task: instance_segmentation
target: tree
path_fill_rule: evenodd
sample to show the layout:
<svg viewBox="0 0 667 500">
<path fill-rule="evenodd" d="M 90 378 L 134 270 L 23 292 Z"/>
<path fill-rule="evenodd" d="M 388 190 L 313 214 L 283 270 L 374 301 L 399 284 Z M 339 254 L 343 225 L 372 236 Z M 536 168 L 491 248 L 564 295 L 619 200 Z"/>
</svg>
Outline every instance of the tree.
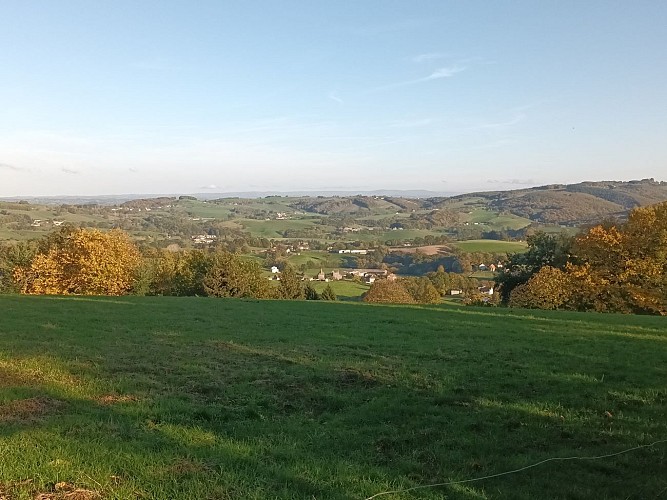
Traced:
<svg viewBox="0 0 667 500">
<path fill-rule="evenodd" d="M 567 270 L 573 278 L 573 307 L 582 310 L 588 310 L 648 314 L 667 314 L 667 201 L 656 205 L 634 209 L 630 214 L 626 223 L 618 226 L 610 225 L 597 225 L 575 239 L 573 247 L 573 258 Z"/>
<path fill-rule="evenodd" d="M 379 280 L 374 282 L 368 292 L 364 295 L 363 299 L 365 302 L 380 303 L 397 303 L 412 304 L 416 302 L 400 281 Z"/>
<path fill-rule="evenodd" d="M 35 255 L 29 266 L 15 268 L 14 277 L 19 285 L 23 294 L 52 294 L 121 295 L 128 292 L 132 286 L 135 272 L 140 265 L 141 259 L 139 252 L 126 233 L 120 230 L 113 230 L 106 233 L 95 229 L 75 229 L 67 228 L 50 236 L 44 241 L 40 252 Z"/>
<path fill-rule="evenodd" d="M 575 238 L 568 247 L 568 254 L 563 267 L 545 266 L 531 276 L 526 282 L 515 287 L 510 296 L 510 304 L 524 307 L 565 308 L 587 311 L 612 312 L 667 315 L 667 201 L 656 205 L 634 209 L 629 215 L 627 222 L 622 224 L 612 222 L 596 225 Z M 562 257 L 556 260 L 552 251 L 542 262 L 547 259 L 562 262 Z"/>
<path fill-rule="evenodd" d="M 325 288 L 320 295 L 320 300 L 336 301 L 338 300 L 336 295 L 333 289 L 330 284 L 327 284 Z"/>
<path fill-rule="evenodd" d="M 304 291 L 300 281 L 297 276 L 294 268 L 288 264 L 283 270 L 280 276 L 280 283 L 279 287 L 280 297 L 289 300 L 296 300 L 304 298 Z"/>
<path fill-rule="evenodd" d="M 304 295 L 306 300 L 320 300 L 320 296 L 312 285 L 308 283 L 304 288 Z"/>
<path fill-rule="evenodd" d="M 511 307 L 546 309 L 559 309 L 566 306 L 571 297 L 571 285 L 569 277 L 567 273 L 558 269 L 549 266 L 545 266 L 528 280 L 526 283 L 515 287 L 510 296 L 509 305 Z"/>
<path fill-rule="evenodd" d="M 526 252 L 511 255 L 503 271 L 496 276 L 495 280 L 500 292 L 502 302 L 507 303 L 514 288 L 525 283 L 544 266 L 548 266 L 563 270 L 569 259 L 572 242 L 572 238 L 563 234 L 548 234 L 541 231 L 527 238 L 529 248 Z"/>
<path fill-rule="evenodd" d="M 275 293 L 268 280 L 263 277 L 261 268 L 257 262 L 243 259 L 239 255 L 223 252 L 215 255 L 214 263 L 205 276 L 203 281 L 204 289 L 207 295 L 219 297 L 275 298 Z"/>
<path fill-rule="evenodd" d="M 438 291 L 432 283 L 430 279 L 425 277 L 418 278 L 407 278 L 400 280 L 403 286 L 417 303 L 428 304 L 432 304 L 439 303 L 441 299 L 440 293 Z"/>
<path fill-rule="evenodd" d="M 37 249 L 36 245 L 30 242 L 19 242 L 14 244 L 0 245 L 0 293 L 17 293 L 21 289 L 20 284 L 16 283 L 14 279 L 14 270 L 19 267 L 28 267 L 33 259 Z"/>
</svg>

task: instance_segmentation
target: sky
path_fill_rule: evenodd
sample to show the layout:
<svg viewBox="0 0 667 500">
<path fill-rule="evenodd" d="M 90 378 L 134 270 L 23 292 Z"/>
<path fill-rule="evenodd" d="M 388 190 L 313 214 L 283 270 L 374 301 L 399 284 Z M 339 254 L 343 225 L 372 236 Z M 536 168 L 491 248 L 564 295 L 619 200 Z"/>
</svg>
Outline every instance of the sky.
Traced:
<svg viewBox="0 0 667 500">
<path fill-rule="evenodd" d="M 172 1 L 2 0 L 0 7 L 0 196 L 96 195 L 141 193 L 156 194 L 246 191 L 421 189 L 444 192 L 509 189 L 554 183 L 651 178 L 667 181 L 667 2 L 653 0 L 459 1 L 435 0 Z"/>
</svg>

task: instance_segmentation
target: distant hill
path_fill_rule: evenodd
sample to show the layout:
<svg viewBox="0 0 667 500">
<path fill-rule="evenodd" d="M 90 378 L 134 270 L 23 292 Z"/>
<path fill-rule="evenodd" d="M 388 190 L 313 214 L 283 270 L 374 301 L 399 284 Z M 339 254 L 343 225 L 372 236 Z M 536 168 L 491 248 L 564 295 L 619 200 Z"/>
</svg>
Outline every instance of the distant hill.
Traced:
<svg viewBox="0 0 667 500">
<path fill-rule="evenodd" d="M 518 190 L 506 191 L 477 192 L 429 201 L 436 202 L 438 207 L 442 208 L 455 206 L 484 207 L 497 212 L 511 214 L 538 222 L 553 224 L 578 225 L 596 222 L 609 217 L 624 218 L 632 208 L 661 202 L 667 200 L 667 182 L 650 179 L 633 181 L 611 181 L 589 182 L 567 185 L 550 185 Z"/>
<path fill-rule="evenodd" d="M 155 208 L 181 199 L 222 200 L 233 198 L 253 199 L 280 198 L 284 207 L 319 215 L 349 216 L 353 218 L 362 218 L 375 215 L 390 216 L 398 212 L 428 219 L 424 224 L 442 226 L 444 222 L 430 220 L 445 213 L 450 216 L 446 225 L 457 219 L 458 214 L 469 214 L 478 209 L 505 216 L 522 218 L 527 225 L 531 221 L 537 223 L 576 226 L 597 222 L 606 218 L 624 218 L 632 208 L 667 201 L 667 181 L 644 180 L 584 182 L 575 184 L 559 184 L 514 190 L 476 192 L 464 194 L 439 193 L 432 191 L 402 191 L 382 190 L 362 192 L 342 191 L 314 192 L 275 192 L 197 193 L 191 196 L 177 195 L 131 195 L 0 198 L 16 201 L 20 199 L 43 205 L 97 205 L 104 206 L 119 205 L 130 208 Z"/>
</svg>

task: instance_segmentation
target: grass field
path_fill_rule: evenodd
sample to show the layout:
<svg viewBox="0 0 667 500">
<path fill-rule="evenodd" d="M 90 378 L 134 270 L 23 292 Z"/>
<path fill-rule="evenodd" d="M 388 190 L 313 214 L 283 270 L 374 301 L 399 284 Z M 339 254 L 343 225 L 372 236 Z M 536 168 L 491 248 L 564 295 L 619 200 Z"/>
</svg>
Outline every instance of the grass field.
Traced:
<svg viewBox="0 0 667 500">
<path fill-rule="evenodd" d="M 282 238 L 284 230 L 293 229 L 299 230 L 318 226 L 319 217 L 309 217 L 304 219 L 295 219 L 273 220 L 266 221 L 262 220 L 244 219 L 239 219 L 238 222 L 243 225 L 244 229 L 252 234 L 253 236 L 271 238 Z"/>
<path fill-rule="evenodd" d="M 0 498 L 53 498 L 242 499 L 364 499 L 384 491 L 481 477 L 521 468 L 554 457 L 608 455 L 667 438 L 667 326 L 664 318 L 463 308 L 454 306 L 418 307 L 309 302 L 247 301 L 198 298 L 73 298 L 0 296 Z M 384 495 L 381 499 L 510 499 L 659 498 L 667 494 L 667 442 L 598 460 L 551 461 L 514 474 L 471 482 Z"/>
<path fill-rule="evenodd" d="M 405 229 L 403 230 L 373 231 L 366 233 L 355 233 L 349 237 L 350 240 L 368 241 L 373 241 L 377 240 L 385 242 L 388 241 L 396 241 L 411 240 L 418 237 L 423 237 L 431 235 L 436 236 L 442 236 L 443 232 L 438 230 L 416 229 Z"/>
<path fill-rule="evenodd" d="M 332 281 L 328 282 L 315 281 L 310 283 L 319 294 L 325 289 L 327 285 L 330 285 L 339 300 L 361 300 L 361 296 L 369 290 L 370 286 L 362 283 L 353 282 L 353 281 L 342 280 L 340 281 Z"/>
<path fill-rule="evenodd" d="M 466 252 L 479 252 L 502 253 L 515 253 L 525 251 L 528 247 L 526 243 L 522 242 L 512 242 L 492 240 L 465 240 L 452 243 L 455 246 Z"/>
<path fill-rule="evenodd" d="M 476 208 L 468 214 L 463 215 L 463 220 L 468 222 L 485 224 L 490 229 L 510 229 L 517 230 L 529 225 L 533 222 L 529 219 L 510 214 L 500 214 L 481 208 Z"/>
</svg>

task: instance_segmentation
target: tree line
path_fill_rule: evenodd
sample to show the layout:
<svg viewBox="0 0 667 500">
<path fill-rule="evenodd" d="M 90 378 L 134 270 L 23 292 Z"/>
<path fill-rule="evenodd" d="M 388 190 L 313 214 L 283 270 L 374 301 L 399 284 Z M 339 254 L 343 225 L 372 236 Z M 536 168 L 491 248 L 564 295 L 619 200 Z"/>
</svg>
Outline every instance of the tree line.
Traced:
<svg viewBox="0 0 667 500">
<path fill-rule="evenodd" d="M 634 208 L 625 222 L 606 222 L 594 226 L 573 237 L 540 233 L 528 238 L 529 250 L 525 253 L 512 256 L 504 272 L 497 277 L 503 303 L 513 307 L 667 315 L 667 201 L 653 206 Z"/>
<path fill-rule="evenodd" d="M 259 262 L 225 250 L 198 249 L 176 252 L 160 249 L 145 249 L 142 254 L 126 233 L 118 229 L 105 232 L 95 229 L 65 227 L 36 242 L 25 242 L 0 247 L 0 292 L 30 294 L 83 295 L 121 295 L 128 294 L 145 295 L 198 296 L 327 300 L 336 300 L 336 295 L 329 285 L 320 295 L 308 285 L 304 285 L 293 268 L 287 265 L 282 273 L 278 286 L 274 286 L 263 274 Z"/>
</svg>

